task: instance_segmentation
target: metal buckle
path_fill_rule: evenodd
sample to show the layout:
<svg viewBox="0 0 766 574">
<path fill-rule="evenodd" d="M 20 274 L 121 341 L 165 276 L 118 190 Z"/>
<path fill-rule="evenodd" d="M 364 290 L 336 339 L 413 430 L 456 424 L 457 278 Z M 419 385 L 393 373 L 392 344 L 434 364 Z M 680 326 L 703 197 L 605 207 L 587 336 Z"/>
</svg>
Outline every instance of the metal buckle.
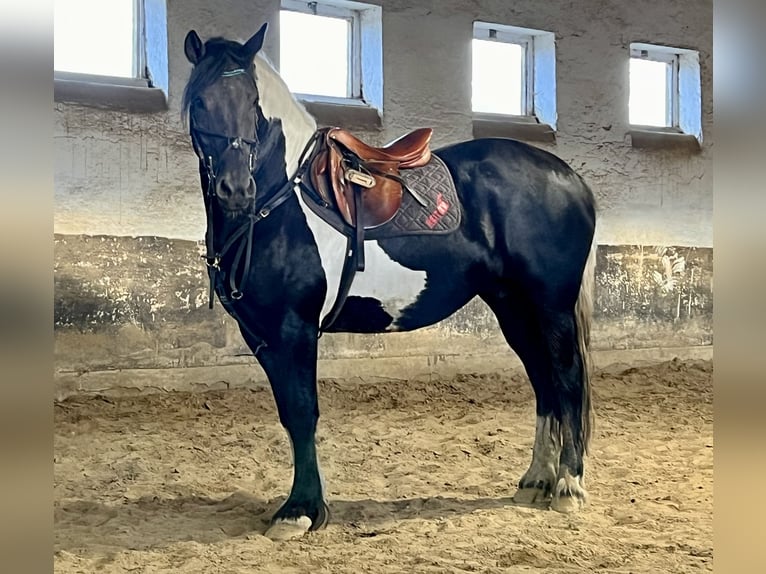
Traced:
<svg viewBox="0 0 766 574">
<path fill-rule="evenodd" d="M 231 293 L 231 298 L 235 300 L 239 300 L 243 297 L 243 293 L 241 291 L 237 290 L 233 290 Z"/>
<path fill-rule="evenodd" d="M 348 168 L 344 174 L 347 180 L 351 182 L 359 185 L 368 189 L 374 187 L 375 183 L 375 178 L 371 175 L 362 172 L 352 168 Z"/>
</svg>

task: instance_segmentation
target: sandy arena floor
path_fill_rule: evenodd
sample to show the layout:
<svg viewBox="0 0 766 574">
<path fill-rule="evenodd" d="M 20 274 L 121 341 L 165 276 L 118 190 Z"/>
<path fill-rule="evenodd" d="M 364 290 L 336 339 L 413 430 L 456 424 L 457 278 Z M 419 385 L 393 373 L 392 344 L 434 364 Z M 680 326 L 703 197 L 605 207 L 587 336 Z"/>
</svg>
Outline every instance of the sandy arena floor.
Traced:
<svg viewBox="0 0 766 574">
<path fill-rule="evenodd" d="M 586 483 L 592 500 L 582 512 L 572 515 L 513 505 L 516 483 L 529 464 L 534 430 L 534 404 L 531 389 L 522 372 L 431 381 L 394 381 L 386 385 L 321 383 L 319 447 L 332 515 L 328 528 L 292 542 L 273 542 L 263 536 L 269 516 L 278 507 L 290 484 L 289 445 L 268 389 L 114 398 L 79 398 L 55 404 L 55 571 L 61 573 L 301 573 L 572 572 L 673 573 L 712 571 L 713 455 L 712 362 L 675 361 L 647 367 L 614 366 L 597 372 L 593 382 L 596 425 L 591 455 L 586 461 Z"/>
</svg>

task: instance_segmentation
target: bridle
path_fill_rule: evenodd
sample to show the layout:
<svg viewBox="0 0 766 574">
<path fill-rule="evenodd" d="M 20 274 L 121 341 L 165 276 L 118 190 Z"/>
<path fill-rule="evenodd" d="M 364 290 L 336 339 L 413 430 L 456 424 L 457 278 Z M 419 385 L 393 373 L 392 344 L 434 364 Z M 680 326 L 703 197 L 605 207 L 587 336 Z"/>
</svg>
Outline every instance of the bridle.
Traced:
<svg viewBox="0 0 766 574">
<path fill-rule="evenodd" d="M 243 144 L 249 147 L 248 166 L 251 179 L 255 180 L 257 154 L 260 143 L 257 137 L 251 138 L 233 136 L 196 127 L 192 123 L 190 133 L 194 149 L 207 178 L 207 188 L 205 192 L 205 205 L 207 216 L 207 227 L 205 237 L 206 252 L 203 257 L 206 261 L 210 280 L 209 299 L 209 308 L 213 309 L 215 288 L 218 273 L 222 272 L 221 262 L 225 255 L 237 245 L 228 274 L 231 300 L 239 300 L 244 296 L 243 286 L 247 284 L 250 273 L 254 227 L 256 223 L 266 218 L 276 208 L 286 201 L 303 174 L 308 163 L 303 161 L 306 151 L 317 138 L 311 138 L 304 151 L 295 174 L 267 200 L 260 208 L 256 208 L 258 196 L 253 197 L 251 211 L 247 216 L 247 220 L 230 234 L 220 250 L 216 251 L 214 244 L 214 217 L 213 208 L 216 197 L 216 169 L 212 155 L 205 156 L 199 141 L 199 134 L 226 140 L 227 144 L 221 155 L 231 149 L 238 150 L 243 148 Z M 221 77 L 230 77 L 247 73 L 242 67 L 234 70 L 222 72 Z M 238 273 L 240 265 L 244 265 L 242 272 Z M 237 283 L 237 274 L 241 277 Z"/>
</svg>

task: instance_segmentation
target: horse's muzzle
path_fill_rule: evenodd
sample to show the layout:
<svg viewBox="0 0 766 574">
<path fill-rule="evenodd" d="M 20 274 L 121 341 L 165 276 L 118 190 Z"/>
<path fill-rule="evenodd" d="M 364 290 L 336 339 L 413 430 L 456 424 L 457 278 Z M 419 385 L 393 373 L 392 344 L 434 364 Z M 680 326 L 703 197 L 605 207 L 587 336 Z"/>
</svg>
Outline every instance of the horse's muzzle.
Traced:
<svg viewBox="0 0 766 574">
<path fill-rule="evenodd" d="M 216 183 L 216 187 L 215 192 L 220 204 L 225 210 L 233 212 L 240 212 L 249 207 L 255 197 L 256 189 L 255 183 L 252 177 L 251 177 L 239 184 L 233 182 L 231 178 L 223 178 L 219 177 Z"/>
</svg>

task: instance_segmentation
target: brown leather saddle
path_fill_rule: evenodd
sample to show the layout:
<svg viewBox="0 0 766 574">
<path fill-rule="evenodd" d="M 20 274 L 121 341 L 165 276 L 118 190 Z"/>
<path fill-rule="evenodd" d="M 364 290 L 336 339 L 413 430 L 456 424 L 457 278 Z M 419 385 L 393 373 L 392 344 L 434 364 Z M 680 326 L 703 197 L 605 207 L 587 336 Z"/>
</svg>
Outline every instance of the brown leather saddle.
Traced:
<svg viewBox="0 0 766 574">
<path fill-rule="evenodd" d="M 401 205 L 405 185 L 400 176 L 400 170 L 424 166 L 431 160 L 431 151 L 429 145 L 433 130 L 429 128 L 417 129 L 380 148 L 369 146 L 345 129 L 334 127 L 320 130 L 318 148 L 309 167 L 311 184 L 327 204 L 334 205 L 346 223 L 355 229 L 359 228 L 368 229 L 384 224 L 392 219 Z"/>
</svg>

